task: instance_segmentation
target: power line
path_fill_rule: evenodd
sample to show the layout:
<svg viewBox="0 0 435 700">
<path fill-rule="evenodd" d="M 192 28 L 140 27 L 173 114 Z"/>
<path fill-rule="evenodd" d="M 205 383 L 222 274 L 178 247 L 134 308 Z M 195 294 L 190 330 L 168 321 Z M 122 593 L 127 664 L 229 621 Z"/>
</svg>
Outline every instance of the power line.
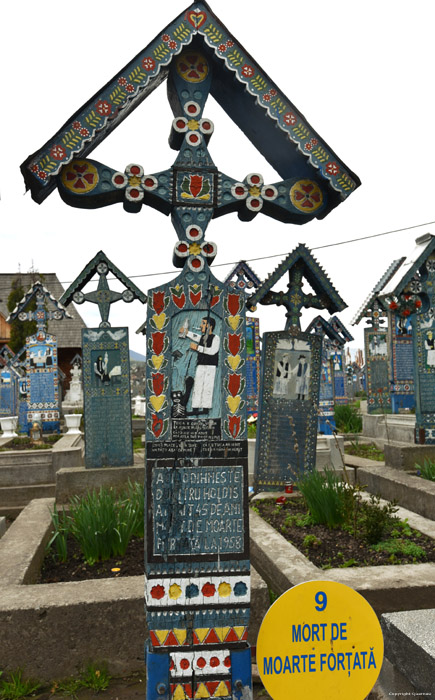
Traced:
<svg viewBox="0 0 435 700">
<path fill-rule="evenodd" d="M 369 235 L 334 243 L 326 244 L 322 246 L 317 246 L 310 249 L 311 250 L 317 250 L 344 245 L 361 241 L 375 238 L 418 228 L 435 224 L 435 221 L 415 225 L 376 234 Z M 174 270 L 129 276 L 129 279 L 142 278 L 170 274 L 174 274 Z M 262 256 L 255 258 L 246 259 L 245 262 L 253 262 L 280 257 L 284 257 L 288 255 L 288 251 L 283 253 L 266 256 Z M 235 262 L 218 263 L 212 266 L 215 267 L 232 266 L 236 265 L 241 261 L 233 261 Z M 61 282 L 62 285 L 71 284 L 71 282 Z M 107 278 L 110 279 L 117 279 L 115 278 Z"/>
</svg>

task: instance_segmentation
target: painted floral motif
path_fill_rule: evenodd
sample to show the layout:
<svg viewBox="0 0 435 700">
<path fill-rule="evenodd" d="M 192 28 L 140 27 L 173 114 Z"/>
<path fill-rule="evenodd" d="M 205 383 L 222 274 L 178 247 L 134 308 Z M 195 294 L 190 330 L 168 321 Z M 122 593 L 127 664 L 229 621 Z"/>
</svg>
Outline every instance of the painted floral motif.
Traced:
<svg viewBox="0 0 435 700">
<path fill-rule="evenodd" d="M 185 199 L 193 199 L 210 200 L 211 196 L 210 192 L 211 188 L 211 178 L 200 175 L 184 175 L 181 186 L 181 197 Z"/>
<path fill-rule="evenodd" d="M 50 155 L 56 160 L 63 160 L 66 156 L 66 151 L 64 147 L 59 145 L 54 145 L 50 151 Z"/>
<path fill-rule="evenodd" d="M 286 125 L 291 126 L 295 125 L 297 121 L 297 119 L 296 115 L 292 112 L 287 112 L 283 117 L 283 121 Z"/>
<path fill-rule="evenodd" d="M 326 168 L 326 172 L 331 175 L 337 175 L 340 171 L 340 169 L 336 162 L 331 162 L 331 161 L 327 163 Z"/>
<path fill-rule="evenodd" d="M 111 114 L 112 110 L 112 105 L 106 100 L 100 100 L 96 103 L 95 107 L 96 111 L 102 116 L 108 116 Z"/>
<path fill-rule="evenodd" d="M 178 309 L 184 308 L 186 301 L 186 296 L 184 292 L 184 287 L 178 284 L 174 287 L 170 287 L 171 296 L 174 304 Z"/>
<path fill-rule="evenodd" d="M 154 59 L 152 57 L 148 56 L 149 57 L 145 57 L 142 61 L 142 66 L 147 72 L 152 71 L 156 67 L 156 63 Z"/>
<path fill-rule="evenodd" d="M 245 77 L 251 77 L 253 76 L 255 72 L 254 68 L 250 65 L 246 64 L 245 63 L 241 70 L 242 75 Z"/>
<path fill-rule="evenodd" d="M 308 180 L 299 180 L 290 190 L 290 200 L 295 208 L 302 212 L 311 213 L 315 211 L 321 207 L 323 203 L 323 194 L 319 186 L 314 181 Z"/>
<path fill-rule="evenodd" d="M 78 161 L 73 161 L 63 169 L 61 177 L 62 185 L 68 190 L 77 194 L 85 194 L 93 190 L 98 183 L 99 179 L 97 169 L 89 161 L 83 160 L 76 160 Z"/>
<path fill-rule="evenodd" d="M 207 76 L 209 71 L 208 64 L 205 58 L 201 53 L 189 50 L 185 50 L 177 59 L 176 65 L 176 69 L 181 78 L 183 78 L 186 82 L 197 83 L 204 81 Z"/>
<path fill-rule="evenodd" d="M 189 285 L 189 297 L 191 302 L 193 306 L 197 305 L 201 299 L 202 295 L 202 285 L 195 284 L 193 285 Z"/>
</svg>

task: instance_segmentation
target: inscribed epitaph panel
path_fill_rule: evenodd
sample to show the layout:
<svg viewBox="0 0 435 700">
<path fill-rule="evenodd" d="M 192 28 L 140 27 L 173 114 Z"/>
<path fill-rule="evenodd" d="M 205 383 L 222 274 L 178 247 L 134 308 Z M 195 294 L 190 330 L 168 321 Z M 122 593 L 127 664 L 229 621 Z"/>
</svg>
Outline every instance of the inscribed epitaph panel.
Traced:
<svg viewBox="0 0 435 700">
<path fill-rule="evenodd" d="M 59 431 L 60 423 L 59 391 L 58 380 L 57 349 L 56 338 L 40 330 L 35 336 L 31 336 L 26 339 L 26 378 L 27 400 L 27 420 L 30 427 L 35 417 L 42 421 L 42 431 Z"/>
<path fill-rule="evenodd" d="M 411 318 L 392 313 L 390 317 L 390 330 L 391 380 L 391 393 L 392 409 L 393 413 L 398 413 L 400 409 L 407 408 L 411 408 L 415 406 L 414 388 L 414 363 L 412 333 L 412 325 Z"/>
<path fill-rule="evenodd" d="M 254 490 L 276 490 L 284 487 L 287 482 L 295 480 L 299 474 L 315 468 L 322 338 L 318 335 L 301 332 L 296 329 L 263 334 L 262 386 L 260 395 L 259 424 L 257 435 L 254 481 Z"/>
<path fill-rule="evenodd" d="M 17 414 L 18 408 L 18 378 L 14 371 L 9 367 L 5 367 L 0 370 L 0 415 L 5 417 L 19 415 Z"/>
<path fill-rule="evenodd" d="M 130 382 L 128 328 L 107 328 L 82 329 L 84 404 L 85 436 L 85 468 L 94 468 L 106 466 L 125 466 L 133 464 L 132 431 L 130 397 Z"/>
<path fill-rule="evenodd" d="M 372 413 L 379 409 L 384 410 L 391 408 L 390 385 L 388 371 L 387 338 L 387 334 L 386 330 L 376 330 L 372 328 L 364 328 L 364 339 L 366 363 L 367 389 L 367 407 L 368 413 Z"/>
<path fill-rule="evenodd" d="M 416 427 L 415 438 L 415 443 L 435 444 L 435 319 L 434 315 L 435 299 L 435 254 L 431 253 L 420 270 L 421 274 L 420 280 L 421 290 L 427 311 L 412 316 L 413 342 L 415 365 Z"/>
<path fill-rule="evenodd" d="M 319 399 L 319 409 L 318 432 L 330 436 L 335 428 L 334 407 L 334 386 L 331 353 L 331 345 L 324 336 L 322 346 L 322 356 L 320 382 Z"/>
</svg>

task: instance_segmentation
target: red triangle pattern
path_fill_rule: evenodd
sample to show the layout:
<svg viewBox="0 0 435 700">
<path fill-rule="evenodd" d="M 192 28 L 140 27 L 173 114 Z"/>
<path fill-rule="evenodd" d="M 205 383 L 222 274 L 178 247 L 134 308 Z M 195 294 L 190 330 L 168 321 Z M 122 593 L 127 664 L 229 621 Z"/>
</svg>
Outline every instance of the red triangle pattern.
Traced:
<svg viewBox="0 0 435 700">
<path fill-rule="evenodd" d="M 237 642 L 240 640 L 239 639 L 236 633 L 232 627 L 225 639 L 225 642 Z"/>
<path fill-rule="evenodd" d="M 164 646 L 179 646 L 179 643 L 177 639 L 172 631 L 170 631 L 164 643 Z"/>
<path fill-rule="evenodd" d="M 208 634 L 204 641 L 205 644 L 221 644 L 221 639 L 220 641 L 214 629 L 212 628 Z"/>
<path fill-rule="evenodd" d="M 160 641 L 152 630 L 150 630 L 150 634 L 151 642 L 153 646 L 160 646 Z"/>
<path fill-rule="evenodd" d="M 220 683 L 220 681 L 206 681 L 204 684 L 209 692 L 210 696 L 212 697 Z"/>
</svg>

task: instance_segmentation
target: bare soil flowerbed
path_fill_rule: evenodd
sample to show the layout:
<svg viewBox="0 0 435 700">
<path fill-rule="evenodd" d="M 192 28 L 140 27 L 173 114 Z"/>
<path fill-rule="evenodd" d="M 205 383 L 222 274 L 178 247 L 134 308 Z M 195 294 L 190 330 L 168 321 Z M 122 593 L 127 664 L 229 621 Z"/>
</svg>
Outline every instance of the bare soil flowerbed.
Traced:
<svg viewBox="0 0 435 700">
<path fill-rule="evenodd" d="M 393 525 L 393 531 L 387 534 L 381 541 L 389 551 L 383 551 L 379 545 L 369 545 L 361 536 L 357 537 L 345 529 L 337 528 L 329 528 L 325 525 L 311 524 L 307 509 L 301 497 L 288 499 L 281 505 L 276 503 L 275 499 L 256 500 L 251 507 L 267 522 L 272 526 L 318 567 L 323 569 L 356 566 L 373 566 L 427 562 L 435 562 L 435 541 L 405 525 Z M 365 504 L 360 504 L 362 508 L 369 507 Z M 421 549 L 425 550 L 423 555 Z"/>
<path fill-rule="evenodd" d="M 39 441 L 35 443 L 28 437 L 16 437 L 4 447 L 0 448 L 0 452 L 9 451 L 17 451 L 33 449 L 49 449 L 64 435 L 60 434 L 54 434 L 52 435 L 43 436 Z"/>
<path fill-rule="evenodd" d="M 111 578 L 123 576 L 144 575 L 144 540 L 134 536 L 130 541 L 125 554 L 122 558 L 118 556 L 90 565 L 85 562 L 78 544 L 71 536 L 68 540 L 68 560 L 64 563 L 59 562 L 51 550 L 46 554 L 41 571 L 38 583 L 51 583 L 75 581 L 104 578 Z M 115 568 L 120 571 L 111 571 Z"/>
</svg>

